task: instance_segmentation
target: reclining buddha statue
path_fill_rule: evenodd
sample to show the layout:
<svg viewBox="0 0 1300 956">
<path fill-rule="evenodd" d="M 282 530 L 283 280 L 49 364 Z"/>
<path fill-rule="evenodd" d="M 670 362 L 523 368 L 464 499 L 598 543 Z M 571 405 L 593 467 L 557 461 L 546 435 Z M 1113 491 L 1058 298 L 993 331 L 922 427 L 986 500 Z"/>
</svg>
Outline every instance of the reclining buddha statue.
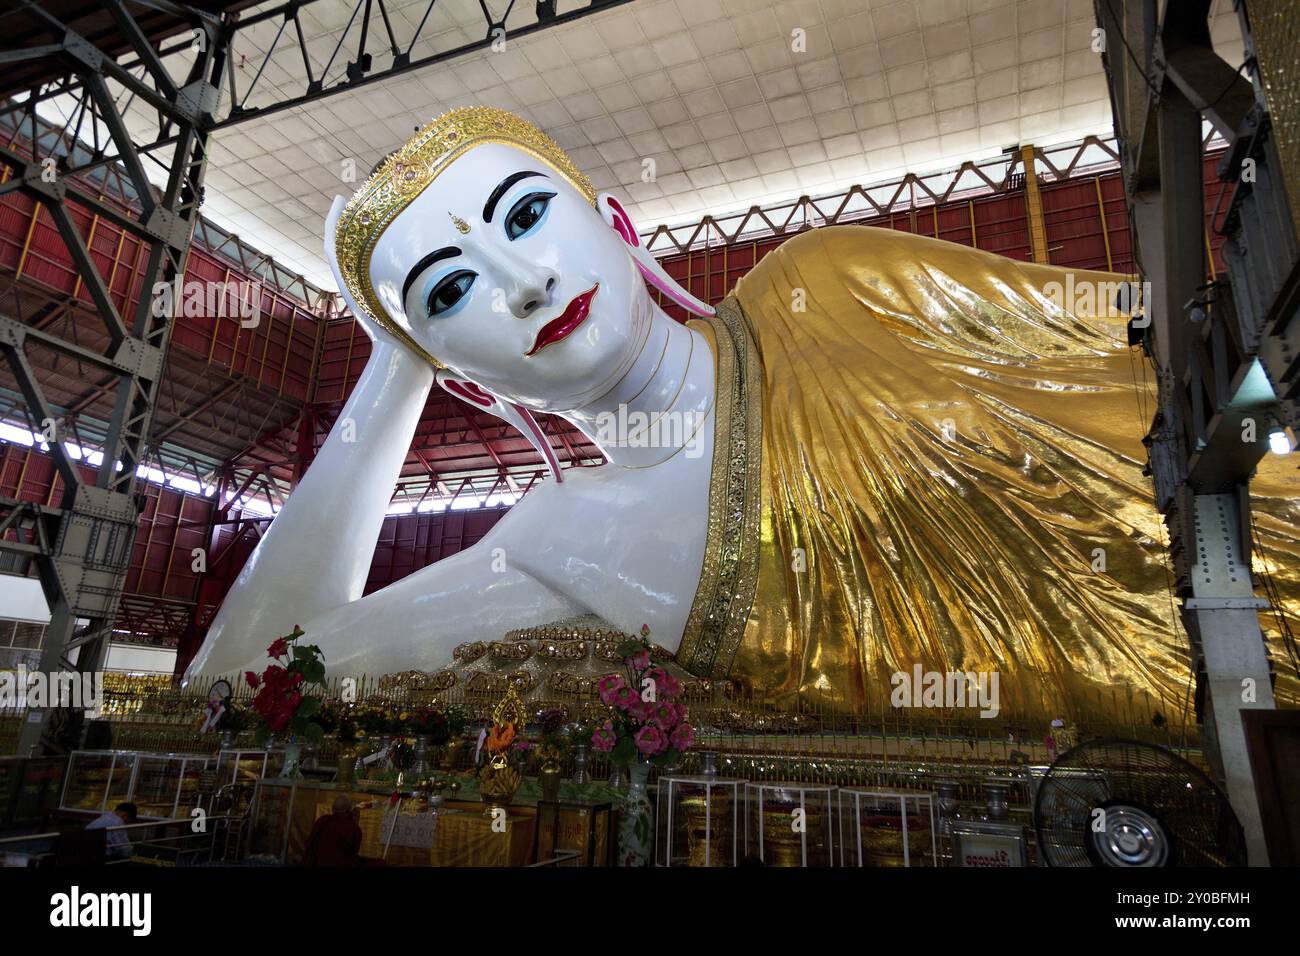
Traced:
<svg viewBox="0 0 1300 956">
<path fill-rule="evenodd" d="M 261 666 L 269 639 L 301 624 L 335 675 L 373 675 L 445 667 L 457 646 L 556 621 L 592 616 L 627 634 L 644 626 L 693 675 L 728 678 L 769 700 L 793 704 L 810 696 L 848 713 L 881 712 L 899 672 L 997 672 L 1003 711 L 1043 716 L 1092 712 L 1139 693 L 1181 708 L 1189 681 L 1185 639 L 1173 618 L 1161 529 L 1141 473 L 1143 424 L 1121 318 L 1096 315 L 1044 292 L 1066 273 L 925 237 L 856 225 L 809 229 L 767 254 L 714 309 L 679 287 L 650 256 L 617 198 L 598 193 L 551 138 L 511 113 L 478 107 L 453 110 L 424 127 L 328 216 L 325 247 L 345 302 L 374 344 L 365 369 L 313 464 L 255 547 L 188 670 L 192 676 Z M 480 542 L 363 597 L 374 545 L 429 392 L 434 383 L 516 424 L 553 461 L 533 414 L 559 415 L 591 437 L 608 460 L 602 467 L 558 469 L 519 501 Z M 648 285 L 698 318 L 680 324 L 658 307 Z M 1273 545 L 1294 549 L 1283 522 L 1265 529 Z M 1119 277 L 1075 271 L 1074 283 Z"/>
</svg>

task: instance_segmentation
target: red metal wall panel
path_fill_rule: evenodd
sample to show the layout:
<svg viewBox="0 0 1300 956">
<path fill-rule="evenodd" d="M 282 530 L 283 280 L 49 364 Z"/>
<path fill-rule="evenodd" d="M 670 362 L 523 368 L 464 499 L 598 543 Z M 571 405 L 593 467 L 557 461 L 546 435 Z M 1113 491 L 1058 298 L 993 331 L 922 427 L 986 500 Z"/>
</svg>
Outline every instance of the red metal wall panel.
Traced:
<svg viewBox="0 0 1300 956">
<path fill-rule="evenodd" d="M 309 400 L 312 368 L 320 322 L 304 305 L 257 282 L 260 291 L 257 324 L 245 329 L 238 315 L 179 315 L 173 329 L 172 344 L 276 394 L 304 401 Z M 91 301 L 52 219 L 35 201 L 16 191 L 0 197 L 0 267 L 90 305 Z M 85 210 L 71 203 L 66 207 L 82 234 L 119 314 L 131 316 L 142 292 L 145 245 L 110 222 L 89 215 Z M 191 248 L 184 280 L 247 284 L 254 279 L 203 249 Z"/>
<path fill-rule="evenodd" d="M 186 601 L 195 600 L 201 575 L 195 571 L 193 550 L 206 548 L 214 500 L 143 482 L 139 487 L 146 498 L 140 517 L 125 589 L 132 594 L 175 598 Z"/>
<path fill-rule="evenodd" d="M 507 507 L 435 513 L 389 516 L 383 523 L 365 590 L 370 593 L 440 559 L 477 544 L 507 511 Z"/>
<path fill-rule="evenodd" d="M 1118 171 L 1040 185 L 1050 262 L 1062 266 L 1129 273 L 1135 269 L 1124 190 Z M 919 207 L 854 222 L 859 225 L 893 229 L 931 236 L 1026 261 L 1031 259 L 1027 209 L 1024 192 L 1012 192 Z M 716 304 L 761 257 L 791 236 L 785 236 L 704 248 L 662 259 L 665 269 L 694 295 Z M 1215 171 L 1220 154 L 1205 158 L 1207 238 L 1213 254 L 1209 268 L 1221 271 L 1223 266 L 1219 251 L 1223 241 L 1208 225 L 1217 203 L 1226 209 L 1227 197 Z M 684 318 L 686 312 L 655 293 L 660 305 L 675 318 Z"/>
<path fill-rule="evenodd" d="M 359 377 L 370 354 L 370 340 L 357 323 L 348 319 L 328 321 L 324 326 L 324 343 L 316 377 L 313 401 L 320 404 L 344 401 Z"/>
</svg>

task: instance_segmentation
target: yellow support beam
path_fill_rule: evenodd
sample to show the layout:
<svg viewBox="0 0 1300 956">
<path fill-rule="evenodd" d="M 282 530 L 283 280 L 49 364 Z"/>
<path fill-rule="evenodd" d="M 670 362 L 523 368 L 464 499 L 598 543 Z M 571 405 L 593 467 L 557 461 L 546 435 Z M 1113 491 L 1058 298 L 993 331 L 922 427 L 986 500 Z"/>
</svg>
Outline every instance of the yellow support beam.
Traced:
<svg viewBox="0 0 1300 956">
<path fill-rule="evenodd" d="M 1094 180 L 1096 191 L 1101 232 L 1103 239 L 1107 263 L 1107 271 L 1114 271 L 1113 262 L 1108 230 L 1108 223 L 1106 218 L 1102 188 L 1100 184 L 1100 176 L 1096 176 Z"/>
<path fill-rule="evenodd" d="M 1045 225 L 1041 195 L 1035 172 L 1035 151 L 1033 145 L 1024 145 L 1021 150 L 1022 165 L 1025 178 L 1026 206 L 1031 244 L 1032 261 L 1045 264 L 1050 263 L 1048 252 Z"/>
</svg>

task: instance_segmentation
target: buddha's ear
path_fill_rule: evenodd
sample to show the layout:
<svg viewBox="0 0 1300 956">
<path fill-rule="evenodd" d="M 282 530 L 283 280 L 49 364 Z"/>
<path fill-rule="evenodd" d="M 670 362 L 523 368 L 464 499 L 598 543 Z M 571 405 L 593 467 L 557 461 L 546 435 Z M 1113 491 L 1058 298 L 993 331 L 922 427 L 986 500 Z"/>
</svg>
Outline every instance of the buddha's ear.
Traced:
<svg viewBox="0 0 1300 956">
<path fill-rule="evenodd" d="M 604 219 L 622 239 L 629 254 L 647 282 L 675 303 L 694 315 L 703 316 L 713 316 L 715 311 L 711 306 L 692 295 L 678 284 L 659 264 L 640 241 L 635 227 L 621 203 L 609 193 L 602 193 L 597 196 L 596 207 Z"/>
<path fill-rule="evenodd" d="M 564 477 L 555 454 L 542 430 L 529 410 L 518 404 L 506 401 L 488 392 L 475 382 L 440 368 L 435 375 L 435 382 L 450 394 L 498 417 L 515 427 L 543 457 L 557 483 L 563 483 Z"/>
</svg>

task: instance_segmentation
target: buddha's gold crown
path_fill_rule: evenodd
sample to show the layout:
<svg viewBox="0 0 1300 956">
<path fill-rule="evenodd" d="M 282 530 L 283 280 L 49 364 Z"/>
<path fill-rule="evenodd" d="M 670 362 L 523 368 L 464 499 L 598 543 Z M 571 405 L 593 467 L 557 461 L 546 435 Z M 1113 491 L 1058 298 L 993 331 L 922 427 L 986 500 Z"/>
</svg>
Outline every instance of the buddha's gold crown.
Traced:
<svg viewBox="0 0 1300 956">
<path fill-rule="evenodd" d="M 387 158 L 350 199 L 337 222 L 335 240 L 340 275 L 357 305 L 370 318 L 438 367 L 444 366 L 414 341 L 409 332 L 385 311 L 372 285 L 369 266 L 374 249 L 389 224 L 456 158 L 479 144 L 498 143 L 514 147 L 549 165 L 594 204 L 595 192 L 590 180 L 582 174 L 556 142 L 535 126 L 503 110 L 487 107 L 465 107 L 444 113 L 416 133 L 406 144 Z"/>
</svg>

